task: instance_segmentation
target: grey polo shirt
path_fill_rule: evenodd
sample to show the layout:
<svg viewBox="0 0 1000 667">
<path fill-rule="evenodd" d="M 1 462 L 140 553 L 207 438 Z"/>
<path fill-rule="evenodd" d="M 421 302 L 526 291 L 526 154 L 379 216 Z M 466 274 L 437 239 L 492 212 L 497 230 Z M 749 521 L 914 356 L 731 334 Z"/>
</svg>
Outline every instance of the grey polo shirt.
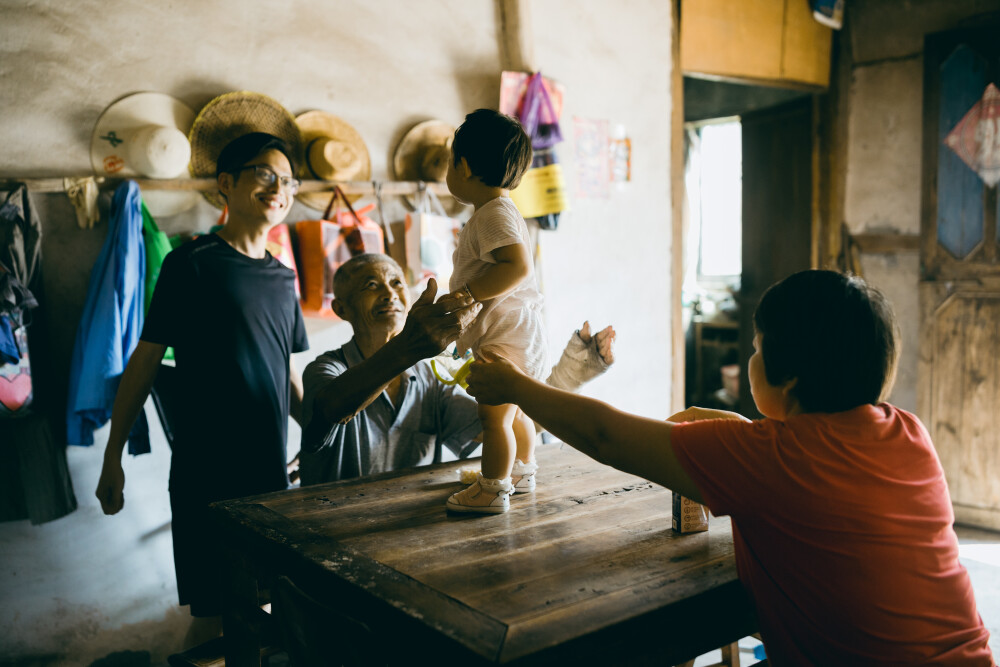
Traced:
<svg viewBox="0 0 1000 667">
<path fill-rule="evenodd" d="M 476 402 L 459 387 L 446 385 L 436 379 L 428 361 L 421 361 L 405 373 L 400 406 L 397 411 L 385 391 L 347 424 L 328 424 L 321 414 L 313 409 L 315 397 L 330 381 L 364 360 L 354 338 L 341 348 L 322 354 L 307 366 L 304 372 L 303 423 L 300 468 L 302 485 L 322 483 L 470 456 L 481 444 L 472 440 L 482 431 L 477 415 Z M 445 448 L 454 456 L 446 456 Z"/>
</svg>

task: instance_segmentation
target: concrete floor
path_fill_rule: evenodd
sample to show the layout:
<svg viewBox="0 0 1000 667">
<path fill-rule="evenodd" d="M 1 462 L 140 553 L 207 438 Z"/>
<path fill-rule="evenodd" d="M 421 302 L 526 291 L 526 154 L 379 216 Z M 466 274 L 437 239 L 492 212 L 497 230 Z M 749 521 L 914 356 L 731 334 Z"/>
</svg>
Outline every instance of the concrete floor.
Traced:
<svg viewBox="0 0 1000 667">
<path fill-rule="evenodd" d="M 1000 532 L 989 531 L 961 526 L 956 526 L 956 532 L 959 538 L 961 561 L 968 571 L 972 581 L 979 612 L 990 634 L 990 645 L 994 655 L 994 659 L 1000 661 Z M 754 655 L 754 648 L 761 643 L 754 638 L 744 638 L 740 644 L 740 665 L 754 665 L 758 660 Z M 694 667 L 701 667 L 717 664 L 721 658 L 721 653 L 717 650 L 698 657 Z"/>
</svg>

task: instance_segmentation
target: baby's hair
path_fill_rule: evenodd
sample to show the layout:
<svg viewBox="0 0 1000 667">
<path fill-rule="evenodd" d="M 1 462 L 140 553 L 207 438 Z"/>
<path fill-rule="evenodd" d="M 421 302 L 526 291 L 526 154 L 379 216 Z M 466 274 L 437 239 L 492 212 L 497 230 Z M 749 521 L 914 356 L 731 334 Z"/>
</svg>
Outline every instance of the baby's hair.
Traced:
<svg viewBox="0 0 1000 667">
<path fill-rule="evenodd" d="M 763 296 L 754 314 L 755 330 L 761 335 L 763 362 L 768 383 L 777 386 L 797 377 L 792 392 L 805 412 L 833 413 L 848 410 L 866 404 L 877 404 L 888 394 L 894 380 L 898 351 L 897 325 L 891 306 L 883 294 L 860 278 L 826 270 L 808 270 L 794 274 L 770 287 Z"/>
<path fill-rule="evenodd" d="M 226 173 L 231 173 L 238 176 L 238 171 L 258 156 L 269 150 L 277 150 L 285 155 L 288 161 L 293 175 L 297 170 L 297 161 L 292 148 L 287 142 L 278 137 L 263 132 L 252 132 L 241 136 L 227 144 L 221 152 L 217 160 L 216 176 Z"/>
<path fill-rule="evenodd" d="M 530 140 L 519 122 L 515 119 L 490 109 L 479 109 L 467 115 L 463 123 L 456 131 L 452 146 L 454 165 L 458 165 L 461 158 L 465 158 L 471 172 L 487 186 L 508 189 L 516 188 L 524 174 L 531 165 L 533 153 Z"/>
<path fill-rule="evenodd" d="M 346 290 L 350 284 L 352 278 L 361 270 L 371 265 L 379 263 L 387 263 L 398 269 L 402 275 L 402 270 L 394 259 L 387 255 L 376 253 L 365 253 L 353 257 L 338 268 L 333 277 L 333 291 L 336 299 L 342 299 L 346 297 Z"/>
</svg>

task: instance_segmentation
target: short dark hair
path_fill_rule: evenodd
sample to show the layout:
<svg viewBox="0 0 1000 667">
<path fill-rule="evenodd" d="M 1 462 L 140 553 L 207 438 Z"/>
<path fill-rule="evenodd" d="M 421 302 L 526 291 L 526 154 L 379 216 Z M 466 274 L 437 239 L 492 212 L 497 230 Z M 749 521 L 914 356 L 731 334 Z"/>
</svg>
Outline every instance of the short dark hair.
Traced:
<svg viewBox="0 0 1000 667">
<path fill-rule="evenodd" d="M 898 355 L 898 337 L 896 320 L 889 302 L 883 294 L 860 278 L 828 270 L 807 270 L 792 275 L 770 287 L 762 297 L 754 314 L 754 325 L 762 340 L 762 353 L 767 381 L 776 386 L 797 377 L 792 392 L 804 412 L 834 413 L 882 401 L 893 383 Z"/>
<path fill-rule="evenodd" d="M 297 160 L 294 149 L 284 140 L 271 134 L 260 132 L 252 132 L 243 135 L 227 144 L 220 153 L 217 160 L 216 177 L 224 173 L 229 173 L 237 175 L 239 170 L 255 158 L 268 150 L 277 150 L 284 154 L 288 160 L 293 176 L 297 171 Z"/>
<path fill-rule="evenodd" d="M 456 130 L 452 146 L 454 164 L 458 165 L 460 159 L 465 158 L 472 173 L 488 186 L 509 189 L 516 188 L 524 174 L 531 165 L 533 154 L 530 140 L 518 120 L 490 109 L 479 109 L 467 115 L 464 122 Z"/>
<path fill-rule="evenodd" d="M 336 271 L 333 278 L 333 290 L 335 298 L 342 299 L 346 297 L 344 293 L 354 275 L 367 266 L 378 263 L 387 263 L 396 267 L 402 274 L 402 269 L 399 265 L 391 256 L 378 253 L 364 253 L 353 257 L 339 267 Z"/>
</svg>

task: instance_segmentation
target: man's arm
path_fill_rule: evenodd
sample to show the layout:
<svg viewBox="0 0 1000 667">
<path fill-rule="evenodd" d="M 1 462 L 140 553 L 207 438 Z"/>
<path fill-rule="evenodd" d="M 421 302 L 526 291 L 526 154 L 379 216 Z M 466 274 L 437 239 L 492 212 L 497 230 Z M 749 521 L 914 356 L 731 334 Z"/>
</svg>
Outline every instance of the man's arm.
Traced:
<svg viewBox="0 0 1000 667">
<path fill-rule="evenodd" d="M 302 425 L 302 411 L 303 389 L 302 375 L 297 369 L 293 358 L 289 356 L 290 399 L 289 411 L 291 416 L 298 424 Z"/>
<path fill-rule="evenodd" d="M 105 514 L 112 515 L 120 511 L 124 503 L 123 489 L 125 481 L 121 460 L 124 447 L 131 429 L 148 396 L 167 346 L 139 340 L 123 373 L 113 405 L 109 438 L 105 451 L 103 465 L 96 493 Z"/>
<path fill-rule="evenodd" d="M 487 359 L 474 362 L 469 380 L 469 391 L 479 402 L 490 404 L 515 403 L 530 417 L 568 444 L 601 462 L 621 470 L 649 479 L 698 502 L 702 502 L 701 492 L 676 459 L 671 442 L 672 423 L 640 417 L 620 411 L 602 402 L 550 387 L 526 376 L 505 359 Z"/>
<path fill-rule="evenodd" d="M 401 332 L 363 362 L 330 379 L 315 395 L 313 409 L 329 423 L 346 423 L 373 401 L 393 379 L 422 359 L 431 357 L 439 353 L 459 336 L 462 330 L 474 320 L 482 306 L 466 295 L 446 295 L 433 304 L 437 288 L 436 282 L 431 278 L 426 289 L 411 309 Z"/>
</svg>

